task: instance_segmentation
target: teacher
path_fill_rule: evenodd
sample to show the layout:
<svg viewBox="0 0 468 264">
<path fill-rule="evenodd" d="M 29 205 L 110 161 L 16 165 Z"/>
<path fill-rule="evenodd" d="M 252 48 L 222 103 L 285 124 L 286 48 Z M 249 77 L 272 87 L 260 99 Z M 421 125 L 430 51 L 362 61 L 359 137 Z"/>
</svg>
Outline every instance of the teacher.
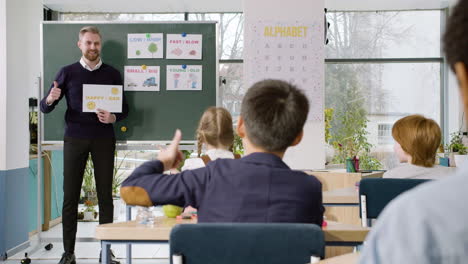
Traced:
<svg viewBox="0 0 468 264">
<path fill-rule="evenodd" d="M 62 210 L 63 240 L 64 252 L 59 264 L 72 264 L 76 262 L 74 252 L 76 238 L 78 206 L 85 167 L 90 153 L 94 166 L 94 174 L 96 185 L 99 209 L 99 223 L 104 224 L 113 222 L 112 182 L 113 178 L 115 143 L 116 142 L 113 127 L 113 123 L 128 117 L 128 106 L 123 95 L 122 104 L 122 113 L 111 113 L 103 109 L 97 109 L 97 113 L 84 113 L 82 108 L 83 84 L 118 85 L 122 85 L 122 79 L 120 73 L 114 68 L 102 62 L 100 56 L 102 40 L 99 30 L 93 26 L 87 26 L 80 30 L 77 44 L 82 53 L 80 61 L 64 67 L 60 69 L 47 95 L 41 100 L 40 107 L 43 113 L 50 113 L 65 95 L 67 103 L 67 109 L 65 115 L 64 154 L 64 182 L 63 186 L 64 198 Z M 120 262 L 113 259 L 112 263 L 116 264 Z"/>
</svg>

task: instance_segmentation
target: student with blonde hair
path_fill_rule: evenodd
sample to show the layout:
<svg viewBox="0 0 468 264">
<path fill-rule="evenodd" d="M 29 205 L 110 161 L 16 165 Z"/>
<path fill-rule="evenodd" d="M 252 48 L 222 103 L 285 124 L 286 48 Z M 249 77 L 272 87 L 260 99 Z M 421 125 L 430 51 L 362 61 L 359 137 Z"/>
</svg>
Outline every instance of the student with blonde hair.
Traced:
<svg viewBox="0 0 468 264">
<path fill-rule="evenodd" d="M 386 172 L 383 177 L 386 178 L 406 178 L 435 179 L 446 176 L 450 172 L 450 168 L 441 166 L 435 165 L 436 153 L 441 143 L 441 130 L 438 124 L 433 120 L 420 115 L 410 115 L 398 120 L 393 126 L 392 131 L 392 135 L 395 140 L 394 149 L 402 165 Z"/>
<path fill-rule="evenodd" d="M 197 139 L 198 157 L 185 160 L 182 170 L 193 169 L 204 167 L 209 162 L 221 158 L 227 158 L 231 159 L 241 157 L 238 155 L 234 155 L 231 151 L 234 139 L 234 134 L 231 115 L 225 108 L 219 107 L 209 107 L 203 114 L 199 122 L 197 133 Z M 203 147 L 204 146 L 206 150 L 203 156 L 201 155 Z"/>
</svg>

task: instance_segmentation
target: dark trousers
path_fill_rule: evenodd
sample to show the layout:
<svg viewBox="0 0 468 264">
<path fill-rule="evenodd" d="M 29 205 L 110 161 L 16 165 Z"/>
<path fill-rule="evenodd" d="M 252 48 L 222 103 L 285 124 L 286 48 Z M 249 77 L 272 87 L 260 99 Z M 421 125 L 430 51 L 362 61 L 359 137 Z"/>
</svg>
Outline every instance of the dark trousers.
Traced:
<svg viewBox="0 0 468 264">
<path fill-rule="evenodd" d="M 65 252 L 74 253 L 77 227 L 77 221 L 78 207 L 82 184 L 84 171 L 89 154 L 91 154 L 94 167 L 94 174 L 96 185 L 99 209 L 99 224 L 113 223 L 113 210 L 112 187 L 114 164 L 115 138 L 93 139 L 84 139 L 64 137 L 64 181 L 63 185 L 64 197 L 62 212 L 63 236 L 63 243 Z"/>
</svg>

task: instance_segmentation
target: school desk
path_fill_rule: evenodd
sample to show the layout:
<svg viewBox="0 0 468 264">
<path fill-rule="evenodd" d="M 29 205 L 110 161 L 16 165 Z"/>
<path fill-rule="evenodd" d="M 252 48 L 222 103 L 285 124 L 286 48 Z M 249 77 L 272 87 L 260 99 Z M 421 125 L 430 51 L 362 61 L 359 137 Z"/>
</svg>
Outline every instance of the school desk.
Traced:
<svg viewBox="0 0 468 264">
<path fill-rule="evenodd" d="M 351 253 L 347 254 L 325 259 L 318 262 L 318 264 L 354 264 L 358 262 L 359 257 L 359 253 Z"/>
<path fill-rule="evenodd" d="M 178 224 L 196 224 L 196 220 L 177 220 L 173 218 L 161 217 L 156 217 L 153 227 L 139 224 L 135 221 L 122 222 L 99 225 L 96 229 L 95 234 L 95 238 L 101 241 L 103 263 L 109 263 L 108 249 L 110 249 L 110 245 L 116 243 L 125 244 L 129 243 L 133 244 L 158 243 L 167 243 L 169 239 L 170 233 L 173 227 Z M 330 246 L 338 246 L 342 245 L 351 246 L 358 245 L 362 243 L 370 229 L 354 225 L 345 224 L 329 221 L 327 227 L 323 228 L 326 244 Z M 131 255 L 127 254 L 127 259 L 126 263 L 131 264 Z"/>
<path fill-rule="evenodd" d="M 316 176 L 322 184 L 322 191 L 326 191 L 345 188 L 351 187 L 355 187 L 357 181 L 358 182 L 364 178 L 381 178 L 383 175 L 383 171 L 378 171 L 367 173 L 347 173 L 345 169 L 337 169 L 339 170 L 321 171 L 305 171 L 305 173 Z"/>
</svg>

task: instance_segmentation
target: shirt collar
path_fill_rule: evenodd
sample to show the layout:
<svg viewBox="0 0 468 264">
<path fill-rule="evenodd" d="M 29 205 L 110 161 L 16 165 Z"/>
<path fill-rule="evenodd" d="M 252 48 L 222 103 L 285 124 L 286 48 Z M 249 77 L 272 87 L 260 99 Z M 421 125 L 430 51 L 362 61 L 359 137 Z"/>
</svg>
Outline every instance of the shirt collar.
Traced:
<svg viewBox="0 0 468 264">
<path fill-rule="evenodd" d="M 80 62 L 80 63 L 83 67 L 84 68 L 89 71 L 94 71 L 98 69 L 102 66 L 102 60 L 103 59 L 99 58 L 99 61 L 97 65 L 92 69 L 86 64 L 83 58 L 84 57 L 81 57 Z"/>
<path fill-rule="evenodd" d="M 241 160 L 245 161 L 245 162 L 261 164 L 266 164 L 270 166 L 281 168 L 288 168 L 289 170 L 289 166 L 285 163 L 283 161 L 281 158 L 273 154 L 269 153 L 257 152 L 255 152 L 243 157 Z"/>
</svg>

